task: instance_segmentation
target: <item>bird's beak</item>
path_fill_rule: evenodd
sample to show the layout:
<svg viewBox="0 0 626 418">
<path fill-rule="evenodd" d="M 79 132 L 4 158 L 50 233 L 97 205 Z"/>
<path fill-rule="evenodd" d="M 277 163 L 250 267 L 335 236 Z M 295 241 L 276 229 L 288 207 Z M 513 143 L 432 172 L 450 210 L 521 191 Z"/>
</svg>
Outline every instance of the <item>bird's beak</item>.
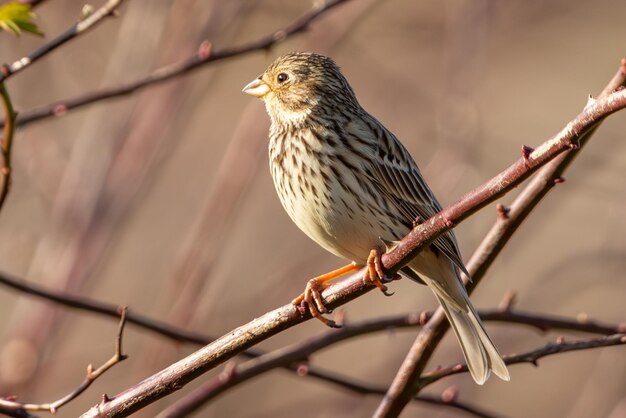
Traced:
<svg viewBox="0 0 626 418">
<path fill-rule="evenodd" d="M 245 86 L 242 91 L 245 93 L 249 94 L 258 98 L 261 98 L 267 94 L 270 90 L 269 86 L 260 78 L 257 78 Z"/>
</svg>

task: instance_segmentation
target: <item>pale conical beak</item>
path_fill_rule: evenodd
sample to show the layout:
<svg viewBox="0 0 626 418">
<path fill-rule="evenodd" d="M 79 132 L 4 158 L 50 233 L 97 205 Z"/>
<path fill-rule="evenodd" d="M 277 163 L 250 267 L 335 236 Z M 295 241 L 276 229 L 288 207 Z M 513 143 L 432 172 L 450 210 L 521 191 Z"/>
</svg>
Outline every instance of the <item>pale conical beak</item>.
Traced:
<svg viewBox="0 0 626 418">
<path fill-rule="evenodd" d="M 245 93 L 249 94 L 258 98 L 261 98 L 267 94 L 270 90 L 269 86 L 261 79 L 257 78 L 245 86 L 242 91 Z"/>
</svg>

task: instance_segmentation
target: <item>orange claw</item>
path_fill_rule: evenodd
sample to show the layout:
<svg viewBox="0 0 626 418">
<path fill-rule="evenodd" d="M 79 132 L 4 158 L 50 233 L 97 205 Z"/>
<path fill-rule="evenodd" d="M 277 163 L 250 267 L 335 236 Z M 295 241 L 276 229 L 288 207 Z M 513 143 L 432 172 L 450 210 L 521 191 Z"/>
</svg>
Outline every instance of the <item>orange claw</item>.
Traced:
<svg viewBox="0 0 626 418">
<path fill-rule="evenodd" d="M 345 266 L 314 278 L 308 281 L 304 292 L 290 302 L 297 306 L 305 303 L 308 307 L 311 316 L 319 320 L 329 327 L 339 327 L 335 322 L 324 317 L 321 313 L 329 313 L 328 309 L 325 306 L 321 294 L 323 290 L 330 286 L 328 282 L 348 273 L 356 271 L 361 267 L 353 262 Z"/>
</svg>

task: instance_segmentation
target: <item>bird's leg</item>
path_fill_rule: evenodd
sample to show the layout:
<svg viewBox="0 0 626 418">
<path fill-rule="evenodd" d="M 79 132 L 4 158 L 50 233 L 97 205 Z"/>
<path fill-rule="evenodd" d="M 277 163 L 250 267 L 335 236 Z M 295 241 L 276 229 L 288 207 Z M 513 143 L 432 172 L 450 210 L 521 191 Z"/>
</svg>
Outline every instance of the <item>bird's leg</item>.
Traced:
<svg viewBox="0 0 626 418">
<path fill-rule="evenodd" d="M 319 320 L 330 327 L 337 327 L 336 323 L 323 317 L 321 313 L 328 313 L 329 311 L 325 306 L 321 296 L 321 292 L 331 285 L 328 282 L 348 273 L 358 270 L 360 266 L 354 262 L 340 268 L 316 277 L 308 281 L 304 292 L 290 302 L 296 306 L 300 305 L 304 302 L 308 307 L 309 311 L 313 317 Z"/>
<path fill-rule="evenodd" d="M 387 296 L 390 296 L 394 293 L 389 293 L 387 286 L 383 285 L 383 280 L 386 281 L 388 280 L 382 268 L 381 258 L 382 254 L 381 250 L 379 248 L 375 248 L 370 251 L 367 262 L 367 269 L 364 276 L 364 280 L 373 284 L 377 287 Z"/>
</svg>

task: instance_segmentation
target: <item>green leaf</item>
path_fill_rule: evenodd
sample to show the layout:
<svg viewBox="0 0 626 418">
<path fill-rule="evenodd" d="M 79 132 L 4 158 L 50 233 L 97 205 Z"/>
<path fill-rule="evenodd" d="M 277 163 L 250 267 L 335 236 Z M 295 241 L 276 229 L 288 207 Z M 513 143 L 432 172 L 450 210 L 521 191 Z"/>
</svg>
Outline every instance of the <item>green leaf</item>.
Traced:
<svg viewBox="0 0 626 418">
<path fill-rule="evenodd" d="M 19 3 L 14 1 L 0 6 L 0 29 L 4 30 L 17 36 L 19 36 L 22 31 L 28 32 L 40 36 L 44 35 L 33 21 L 36 16 L 31 10 L 31 6 L 28 4 Z"/>
</svg>

